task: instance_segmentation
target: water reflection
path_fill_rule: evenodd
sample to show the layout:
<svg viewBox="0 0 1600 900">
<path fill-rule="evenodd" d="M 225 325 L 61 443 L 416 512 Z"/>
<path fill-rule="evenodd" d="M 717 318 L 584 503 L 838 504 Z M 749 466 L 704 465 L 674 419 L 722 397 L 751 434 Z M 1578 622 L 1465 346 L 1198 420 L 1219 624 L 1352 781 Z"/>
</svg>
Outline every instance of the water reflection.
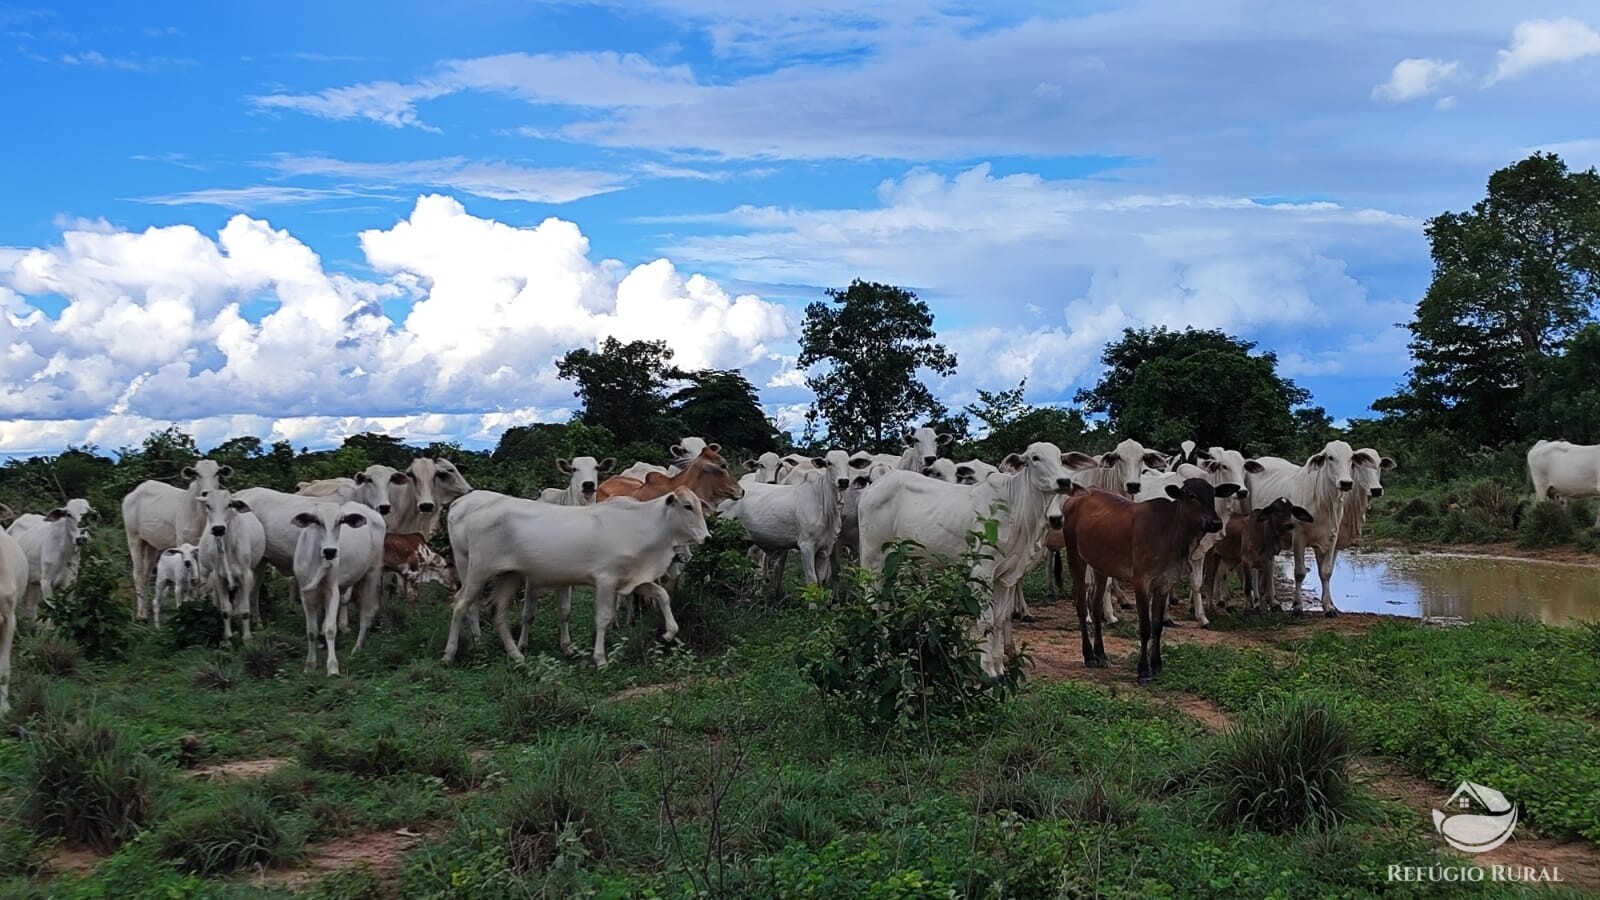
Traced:
<svg viewBox="0 0 1600 900">
<path fill-rule="evenodd" d="M 1573 619 L 1595 620 L 1600 617 L 1600 568 L 1517 559 L 1435 553 L 1340 553 L 1331 585 L 1335 601 L 1341 610 L 1418 617 L 1458 617 L 1466 620 L 1521 614 L 1550 624 L 1567 625 Z M 1280 599 L 1292 596 L 1292 572 L 1285 558 L 1280 560 Z M 1315 609 L 1317 601 L 1317 577 L 1308 553 L 1307 607 Z"/>
</svg>

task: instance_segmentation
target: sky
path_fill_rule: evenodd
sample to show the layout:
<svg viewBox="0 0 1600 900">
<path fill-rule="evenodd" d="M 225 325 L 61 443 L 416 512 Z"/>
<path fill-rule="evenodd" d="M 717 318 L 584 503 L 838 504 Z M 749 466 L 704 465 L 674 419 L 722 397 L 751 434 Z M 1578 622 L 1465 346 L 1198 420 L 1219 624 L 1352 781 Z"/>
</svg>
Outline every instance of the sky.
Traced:
<svg viewBox="0 0 1600 900">
<path fill-rule="evenodd" d="M 565 420 L 576 403 L 554 360 L 607 337 L 666 339 L 681 365 L 743 369 L 780 425 L 796 430 L 810 396 L 795 365 L 804 306 L 856 278 L 906 286 L 928 302 L 959 371 L 929 383 L 953 407 L 1026 379 L 1030 402 L 1063 402 L 1098 376 L 1100 350 L 1129 326 L 1217 327 L 1259 343 L 1337 419 L 1361 415 L 1405 376 L 1407 322 L 1430 277 L 1424 221 L 1480 200 L 1489 173 L 1540 148 L 1583 168 L 1600 163 L 1600 13 L 1594 2 L 1278 3 L 1260 0 L 1041 2 L 633 0 L 283 3 L 0 3 L 0 172 L 0 454 L 55 453 L 69 445 L 127 446 L 175 422 L 206 447 L 241 433 L 318 448 L 366 430 L 485 447 L 510 425 Z"/>
</svg>

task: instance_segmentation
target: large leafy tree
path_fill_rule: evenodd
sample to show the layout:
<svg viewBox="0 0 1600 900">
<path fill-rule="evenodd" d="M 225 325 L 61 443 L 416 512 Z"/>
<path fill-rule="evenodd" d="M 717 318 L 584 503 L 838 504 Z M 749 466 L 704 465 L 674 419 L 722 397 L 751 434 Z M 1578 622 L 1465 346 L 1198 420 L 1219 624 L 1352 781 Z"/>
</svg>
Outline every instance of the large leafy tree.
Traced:
<svg viewBox="0 0 1600 900">
<path fill-rule="evenodd" d="M 612 434 L 646 437 L 654 442 L 671 430 L 663 421 L 667 408 L 666 388 L 669 382 L 683 376 L 671 363 L 673 352 L 664 341 L 633 341 L 625 344 L 612 337 L 607 337 L 598 351 L 582 348 L 569 352 L 557 362 L 557 374 L 578 384 L 575 394 L 584 404 L 578 417 L 584 424 L 608 429 Z"/>
<path fill-rule="evenodd" d="M 840 446 L 886 450 L 897 444 L 901 428 L 945 412 L 917 375 L 920 368 L 942 375 L 954 374 L 957 357 L 936 340 L 931 310 L 913 292 L 894 286 L 856 280 L 846 290 L 828 289 L 829 301 L 809 304 L 805 312 L 799 364 L 802 368 L 825 363 L 826 369 L 806 381 L 817 397 L 812 410 L 827 422 L 830 443 Z"/>
<path fill-rule="evenodd" d="M 987 432 L 984 437 L 972 443 L 972 450 L 980 459 L 997 460 L 1012 452 L 1020 451 L 1033 441 L 1050 441 L 1063 450 L 1083 450 L 1086 421 L 1077 409 L 1029 405 L 1025 399 L 1026 378 L 1015 389 L 993 392 L 979 389 L 977 403 L 965 407 L 966 414 L 982 423 Z"/>
<path fill-rule="evenodd" d="M 1319 414 L 1297 417 L 1294 410 L 1310 401 L 1310 393 L 1277 373 L 1277 356 L 1268 350 L 1254 355 L 1255 344 L 1216 330 L 1153 328 L 1125 330 L 1122 338 L 1107 345 L 1101 359 L 1107 370 L 1095 387 L 1078 391 L 1075 399 L 1090 412 L 1104 414 L 1109 432 L 1135 438 L 1148 445 L 1171 449 L 1184 440 L 1193 439 L 1201 446 L 1222 446 L 1257 453 L 1284 453 L 1299 447 L 1305 424 L 1326 419 Z"/>
<path fill-rule="evenodd" d="M 1519 430 L 1518 413 L 1534 402 L 1543 362 L 1591 318 L 1591 308 L 1600 295 L 1600 176 L 1593 170 L 1572 173 L 1558 156 L 1538 153 L 1490 175 L 1487 196 L 1466 213 L 1446 212 L 1428 221 L 1426 229 L 1434 265 L 1433 279 L 1409 326 L 1414 367 L 1399 392 L 1373 404 L 1375 409 L 1404 418 L 1416 432 L 1439 431 L 1471 436 L 1474 442 L 1495 446 L 1527 436 Z"/>
<path fill-rule="evenodd" d="M 690 383 L 667 399 L 689 434 L 704 436 L 723 445 L 725 457 L 752 455 L 777 449 L 780 435 L 761 409 L 755 387 L 737 371 L 708 369 L 685 373 L 684 378 Z"/>
</svg>

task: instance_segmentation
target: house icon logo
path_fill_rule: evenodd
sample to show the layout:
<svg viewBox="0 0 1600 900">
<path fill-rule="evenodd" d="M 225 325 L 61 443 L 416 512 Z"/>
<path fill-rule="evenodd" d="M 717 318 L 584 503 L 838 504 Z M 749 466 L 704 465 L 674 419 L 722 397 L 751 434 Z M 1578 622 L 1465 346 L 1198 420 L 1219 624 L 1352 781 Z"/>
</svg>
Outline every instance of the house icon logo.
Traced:
<svg viewBox="0 0 1600 900">
<path fill-rule="evenodd" d="M 1436 829 L 1454 849 L 1469 853 L 1481 853 L 1497 848 L 1511 836 L 1518 819 L 1518 810 L 1504 795 L 1495 789 L 1464 780 L 1445 804 L 1446 810 L 1432 810 L 1432 816 Z"/>
</svg>

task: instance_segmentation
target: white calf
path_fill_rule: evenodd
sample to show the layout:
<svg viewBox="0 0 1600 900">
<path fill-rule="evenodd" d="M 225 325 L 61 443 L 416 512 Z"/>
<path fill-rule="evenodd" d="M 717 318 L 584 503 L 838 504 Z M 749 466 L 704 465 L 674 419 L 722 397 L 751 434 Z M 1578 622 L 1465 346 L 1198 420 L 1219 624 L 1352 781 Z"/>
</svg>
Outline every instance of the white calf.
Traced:
<svg viewBox="0 0 1600 900">
<path fill-rule="evenodd" d="M 155 582 L 150 607 L 153 627 L 159 628 L 164 595 L 170 590 L 173 595 L 175 607 L 181 607 L 203 589 L 204 577 L 200 567 L 197 546 L 185 543 L 175 548 L 170 548 L 162 552 L 157 561 Z"/>
</svg>

